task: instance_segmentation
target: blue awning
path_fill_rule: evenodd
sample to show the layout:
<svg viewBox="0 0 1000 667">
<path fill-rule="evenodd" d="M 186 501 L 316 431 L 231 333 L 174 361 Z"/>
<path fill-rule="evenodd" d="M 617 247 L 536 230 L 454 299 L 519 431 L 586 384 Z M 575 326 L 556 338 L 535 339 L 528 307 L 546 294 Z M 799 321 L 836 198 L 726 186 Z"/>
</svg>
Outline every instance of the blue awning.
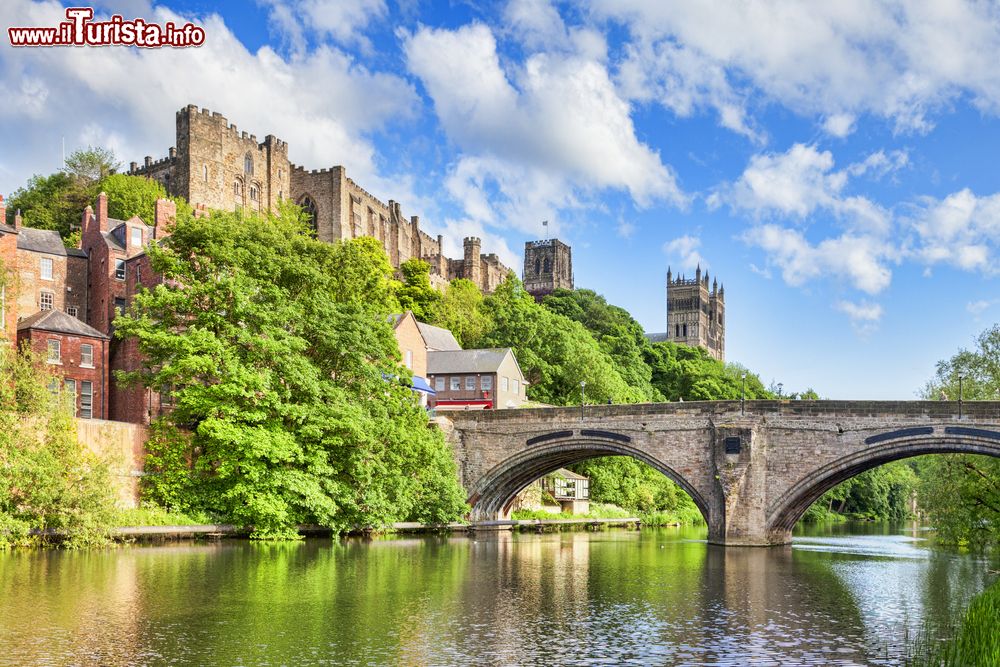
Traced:
<svg viewBox="0 0 1000 667">
<path fill-rule="evenodd" d="M 430 395 L 435 395 L 436 393 L 431 387 L 427 380 L 424 377 L 413 375 L 412 390 L 423 392 Z"/>
</svg>

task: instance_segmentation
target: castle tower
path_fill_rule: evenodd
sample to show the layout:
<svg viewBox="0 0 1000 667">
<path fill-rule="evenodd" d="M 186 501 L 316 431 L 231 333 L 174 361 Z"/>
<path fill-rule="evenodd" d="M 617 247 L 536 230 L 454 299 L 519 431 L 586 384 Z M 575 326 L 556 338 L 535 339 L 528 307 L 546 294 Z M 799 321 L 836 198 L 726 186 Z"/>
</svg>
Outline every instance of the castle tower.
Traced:
<svg viewBox="0 0 1000 667">
<path fill-rule="evenodd" d="M 526 241 L 525 246 L 522 280 L 526 291 L 538 300 L 557 289 L 574 289 L 574 280 L 572 266 L 571 247 L 557 239 Z"/>
<path fill-rule="evenodd" d="M 665 340 L 687 345 L 703 347 L 715 358 L 724 361 L 725 355 L 725 311 L 724 286 L 720 288 L 715 280 L 710 285 L 708 272 L 703 275 L 699 264 L 693 280 L 680 275 L 675 277 L 668 267 L 666 292 L 667 310 L 667 330 Z"/>
<path fill-rule="evenodd" d="M 463 276 L 474 283 L 478 286 L 482 283 L 481 239 L 477 237 L 468 237 L 463 240 L 464 253 L 463 270 Z"/>
</svg>

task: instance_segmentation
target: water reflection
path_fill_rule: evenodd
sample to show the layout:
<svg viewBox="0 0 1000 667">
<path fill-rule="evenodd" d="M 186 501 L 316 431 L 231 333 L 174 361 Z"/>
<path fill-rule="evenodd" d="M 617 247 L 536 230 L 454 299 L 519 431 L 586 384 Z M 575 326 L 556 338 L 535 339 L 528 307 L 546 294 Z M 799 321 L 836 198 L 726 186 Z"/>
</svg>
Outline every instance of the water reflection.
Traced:
<svg viewBox="0 0 1000 667">
<path fill-rule="evenodd" d="M 792 547 L 768 549 L 726 549 L 705 544 L 703 530 L 671 529 L 517 535 L 498 533 L 453 537 L 310 540 L 298 544 L 265 545 L 237 542 L 123 548 L 86 553 L 22 552 L 0 555 L 0 665 L 47 664 L 402 664 L 406 665 L 527 664 L 898 664 L 905 633 L 952 619 L 989 580 L 988 562 L 929 548 L 912 533 L 901 535 L 874 528 L 863 534 L 798 535 Z"/>
</svg>

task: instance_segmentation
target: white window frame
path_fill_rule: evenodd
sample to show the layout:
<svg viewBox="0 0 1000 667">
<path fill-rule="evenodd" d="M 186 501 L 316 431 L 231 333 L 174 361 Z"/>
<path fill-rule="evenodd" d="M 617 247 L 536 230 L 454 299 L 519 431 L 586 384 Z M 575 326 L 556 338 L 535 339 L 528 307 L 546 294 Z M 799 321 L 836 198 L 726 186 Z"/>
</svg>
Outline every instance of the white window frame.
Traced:
<svg viewBox="0 0 1000 667">
<path fill-rule="evenodd" d="M 487 391 L 492 390 L 493 386 L 493 379 L 491 375 L 484 375 L 480 377 L 480 385 L 482 390 Z"/>
<path fill-rule="evenodd" d="M 441 376 L 434 377 L 435 388 L 434 386 L 436 392 L 441 392 L 445 391 L 445 377 Z"/>
<path fill-rule="evenodd" d="M 52 258 L 42 257 L 40 260 L 40 279 L 49 281 L 53 281 L 54 263 Z"/>
<path fill-rule="evenodd" d="M 461 376 L 450 376 L 450 382 L 449 387 L 450 391 L 461 391 Z"/>
<path fill-rule="evenodd" d="M 93 419 L 93 382 L 89 381 L 82 381 L 80 389 L 80 408 L 79 413 L 81 419 Z"/>
<path fill-rule="evenodd" d="M 94 368 L 94 346 L 91 344 L 81 344 L 80 350 L 81 356 L 80 366 L 84 368 Z M 89 362 L 87 358 L 89 355 Z"/>
<path fill-rule="evenodd" d="M 465 391 L 476 391 L 476 380 L 475 376 L 471 376 L 466 376 L 464 385 L 465 387 Z"/>
<path fill-rule="evenodd" d="M 68 315 L 78 318 L 79 310 L 77 306 L 67 306 L 66 311 Z"/>
<path fill-rule="evenodd" d="M 48 338 L 47 341 L 47 354 L 46 359 L 47 363 L 51 364 L 62 365 L 61 356 L 61 340 L 52 338 Z"/>
<path fill-rule="evenodd" d="M 405 351 L 405 361 L 404 361 L 406 368 L 412 370 L 413 368 L 413 351 L 409 349 Z"/>
<path fill-rule="evenodd" d="M 143 236 L 142 229 L 138 227 L 130 227 L 130 244 L 137 248 L 141 248 L 143 243 Z M 136 238 L 138 235 L 138 242 L 136 242 Z"/>
<path fill-rule="evenodd" d="M 126 278 L 126 260 L 122 259 L 115 259 L 115 279 L 119 281 L 124 281 Z"/>
<path fill-rule="evenodd" d="M 506 392 L 509 391 L 509 379 L 507 376 L 503 376 L 502 379 L 502 390 Z"/>
<path fill-rule="evenodd" d="M 512 384 L 513 388 L 512 390 L 516 395 L 520 395 L 520 384 L 519 380 L 515 378 L 515 379 L 512 380 L 513 386 Z"/>
<path fill-rule="evenodd" d="M 44 290 L 40 292 L 39 307 L 40 310 L 45 311 L 54 309 L 54 293 L 49 291 Z"/>
</svg>

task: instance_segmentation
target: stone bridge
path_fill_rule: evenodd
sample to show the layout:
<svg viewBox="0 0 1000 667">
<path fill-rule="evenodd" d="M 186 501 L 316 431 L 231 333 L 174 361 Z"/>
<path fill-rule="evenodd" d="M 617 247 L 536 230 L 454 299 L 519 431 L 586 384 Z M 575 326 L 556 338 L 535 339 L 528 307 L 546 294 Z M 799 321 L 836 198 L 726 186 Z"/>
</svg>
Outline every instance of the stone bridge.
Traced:
<svg viewBox="0 0 1000 667">
<path fill-rule="evenodd" d="M 532 481 L 563 466 L 597 456 L 626 455 L 649 464 L 680 485 L 699 507 L 709 527 L 709 542 L 727 545 L 771 545 L 789 543 L 793 526 L 811 504 L 832 487 L 864 471 L 895 460 L 930 453 L 968 453 L 1000 456 L 1000 402 L 904 401 L 746 401 L 716 401 L 627 405 L 618 405 L 490 411 L 449 412 L 438 420 L 451 441 L 475 521 L 506 518 L 515 495 Z"/>
</svg>

